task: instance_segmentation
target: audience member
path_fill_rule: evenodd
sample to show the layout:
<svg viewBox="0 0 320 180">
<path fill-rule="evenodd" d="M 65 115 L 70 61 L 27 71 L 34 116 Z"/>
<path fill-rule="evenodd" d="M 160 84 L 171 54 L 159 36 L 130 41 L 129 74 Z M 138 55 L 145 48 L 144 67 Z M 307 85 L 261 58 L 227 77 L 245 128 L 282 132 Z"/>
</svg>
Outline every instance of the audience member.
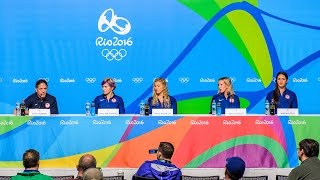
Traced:
<svg viewBox="0 0 320 180">
<path fill-rule="evenodd" d="M 301 162 L 300 166 L 297 167 L 292 170 L 289 175 L 288 180 L 313 180 L 320 179 L 320 160 L 318 159 L 319 151 L 319 144 L 316 140 L 312 139 L 303 139 L 303 140 L 299 142 L 299 146 L 297 150 L 298 154 L 298 157 Z"/>
<path fill-rule="evenodd" d="M 103 174 L 100 169 L 94 168 L 90 168 L 86 170 L 83 175 L 83 180 L 103 180 Z"/>
<path fill-rule="evenodd" d="M 79 162 L 77 166 L 76 165 L 78 173 L 76 179 L 82 180 L 83 179 L 83 175 L 85 171 L 86 170 L 90 168 L 96 168 L 96 160 L 94 156 L 90 154 L 86 154 L 82 156 L 79 160 Z"/>
<path fill-rule="evenodd" d="M 153 178 L 157 179 L 168 180 L 180 180 L 182 174 L 179 168 L 177 168 L 173 163 L 172 165 L 171 159 L 173 155 L 174 151 L 174 147 L 171 143 L 167 142 L 161 142 L 158 148 L 157 153 L 157 160 L 149 161 L 145 161 L 139 168 L 136 174 L 134 175 L 141 177 Z"/>
<path fill-rule="evenodd" d="M 236 180 L 240 179 L 243 175 L 245 171 L 245 164 L 244 160 L 239 157 L 232 157 L 225 160 L 227 161 L 225 169 L 225 179 L 228 180 Z"/>
<path fill-rule="evenodd" d="M 11 180 L 52 180 L 52 178 L 51 177 L 40 173 L 38 169 L 39 169 L 39 162 L 40 156 L 39 152 L 33 149 L 30 149 L 26 151 L 25 152 L 23 155 L 23 165 L 25 169 L 22 173 L 17 173 L 17 175 L 12 177 L 11 176 Z"/>
</svg>

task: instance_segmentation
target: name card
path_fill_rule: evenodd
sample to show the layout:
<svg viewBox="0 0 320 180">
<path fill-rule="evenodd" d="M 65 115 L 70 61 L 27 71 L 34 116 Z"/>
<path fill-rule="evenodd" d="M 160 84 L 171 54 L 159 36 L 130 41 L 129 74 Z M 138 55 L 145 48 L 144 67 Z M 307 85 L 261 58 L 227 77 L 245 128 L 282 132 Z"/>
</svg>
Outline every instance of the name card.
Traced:
<svg viewBox="0 0 320 180">
<path fill-rule="evenodd" d="M 119 116 L 119 109 L 98 109 L 98 116 Z"/>
<path fill-rule="evenodd" d="M 277 111 L 277 115 L 280 116 L 298 116 L 299 114 L 298 109 L 296 108 L 278 108 Z"/>
<path fill-rule="evenodd" d="M 173 109 L 152 109 L 152 116 L 173 116 Z"/>
<path fill-rule="evenodd" d="M 50 116 L 50 109 L 29 109 L 29 116 Z"/>
<path fill-rule="evenodd" d="M 226 108 L 225 111 L 225 115 L 228 116 L 245 116 L 246 114 L 246 108 Z"/>
</svg>

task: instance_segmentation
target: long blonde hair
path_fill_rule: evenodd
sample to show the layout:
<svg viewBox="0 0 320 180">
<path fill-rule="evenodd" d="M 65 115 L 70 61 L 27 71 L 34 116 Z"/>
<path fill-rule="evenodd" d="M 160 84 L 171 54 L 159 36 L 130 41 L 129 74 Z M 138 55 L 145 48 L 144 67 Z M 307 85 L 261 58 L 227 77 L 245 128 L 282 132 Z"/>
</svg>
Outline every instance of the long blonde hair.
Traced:
<svg viewBox="0 0 320 180">
<path fill-rule="evenodd" d="M 169 94 L 166 80 L 163 78 L 157 78 L 154 80 L 153 87 L 155 84 L 156 82 L 160 82 L 164 87 L 163 94 L 164 100 L 163 98 L 163 102 L 164 104 L 165 100 L 169 102 L 171 104 L 169 96 Z M 152 104 L 154 107 L 157 103 L 158 105 L 158 97 L 154 89 L 154 87 L 153 88 Z"/>
<path fill-rule="evenodd" d="M 229 98 L 233 98 L 235 94 L 233 88 L 231 80 L 229 77 L 222 77 L 217 81 L 220 82 L 218 81 L 223 81 L 226 85 L 227 87 L 226 92 L 227 90 L 227 95 L 231 97 Z M 220 93 L 219 87 L 218 89 L 218 93 Z"/>
</svg>

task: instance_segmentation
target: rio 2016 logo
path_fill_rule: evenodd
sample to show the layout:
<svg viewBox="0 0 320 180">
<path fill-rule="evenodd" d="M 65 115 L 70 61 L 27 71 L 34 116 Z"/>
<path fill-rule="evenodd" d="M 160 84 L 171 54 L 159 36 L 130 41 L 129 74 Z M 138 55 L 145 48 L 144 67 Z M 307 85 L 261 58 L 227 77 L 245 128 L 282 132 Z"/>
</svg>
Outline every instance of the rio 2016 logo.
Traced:
<svg viewBox="0 0 320 180">
<path fill-rule="evenodd" d="M 99 36 L 98 38 L 97 36 L 95 43 L 97 47 L 104 47 L 101 51 L 101 55 L 108 61 L 117 60 L 115 61 L 120 61 L 126 57 L 127 55 L 127 48 L 125 47 L 129 47 L 133 45 L 133 42 L 131 37 L 125 38 L 120 38 L 116 36 L 110 39 L 111 38 L 105 38 L 101 36 Z M 116 15 L 113 9 L 109 8 L 104 11 L 100 16 L 99 20 L 98 21 L 98 29 L 101 33 L 105 33 L 112 32 L 118 35 L 122 36 L 128 34 L 131 30 L 131 24 L 126 18 Z"/>
</svg>

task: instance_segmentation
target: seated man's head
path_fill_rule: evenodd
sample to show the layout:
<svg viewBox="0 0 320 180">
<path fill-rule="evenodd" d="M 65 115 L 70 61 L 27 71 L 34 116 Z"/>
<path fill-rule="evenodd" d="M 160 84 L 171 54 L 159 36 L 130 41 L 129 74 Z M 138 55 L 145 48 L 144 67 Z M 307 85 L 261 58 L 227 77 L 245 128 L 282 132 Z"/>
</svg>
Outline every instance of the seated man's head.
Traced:
<svg viewBox="0 0 320 180">
<path fill-rule="evenodd" d="M 30 149 L 26 151 L 25 152 L 23 155 L 23 164 L 26 170 L 27 169 L 36 169 L 36 171 L 39 167 L 39 161 L 40 157 L 39 152 L 33 149 Z"/>
<path fill-rule="evenodd" d="M 171 143 L 167 142 L 161 142 L 158 148 L 157 157 L 158 160 L 171 160 L 172 157 L 174 152 L 174 147 Z"/>
<path fill-rule="evenodd" d="M 299 142 L 298 155 L 300 161 L 304 161 L 306 159 L 310 157 L 318 157 L 319 153 L 319 143 L 313 139 L 303 139 L 303 140 Z"/>
<path fill-rule="evenodd" d="M 83 180 L 103 180 L 103 175 L 100 169 L 94 168 L 90 168 L 86 170 L 83 175 Z"/>
<path fill-rule="evenodd" d="M 226 179 L 236 180 L 240 179 L 243 175 L 245 170 L 245 162 L 239 157 L 232 157 L 225 160 L 227 161 L 226 165 L 225 174 Z"/>
<path fill-rule="evenodd" d="M 83 172 L 87 169 L 92 168 L 96 168 L 96 164 L 97 164 L 96 160 L 94 156 L 90 154 L 86 154 L 82 156 L 79 160 L 79 162 L 77 166 L 77 170 Z"/>
</svg>

